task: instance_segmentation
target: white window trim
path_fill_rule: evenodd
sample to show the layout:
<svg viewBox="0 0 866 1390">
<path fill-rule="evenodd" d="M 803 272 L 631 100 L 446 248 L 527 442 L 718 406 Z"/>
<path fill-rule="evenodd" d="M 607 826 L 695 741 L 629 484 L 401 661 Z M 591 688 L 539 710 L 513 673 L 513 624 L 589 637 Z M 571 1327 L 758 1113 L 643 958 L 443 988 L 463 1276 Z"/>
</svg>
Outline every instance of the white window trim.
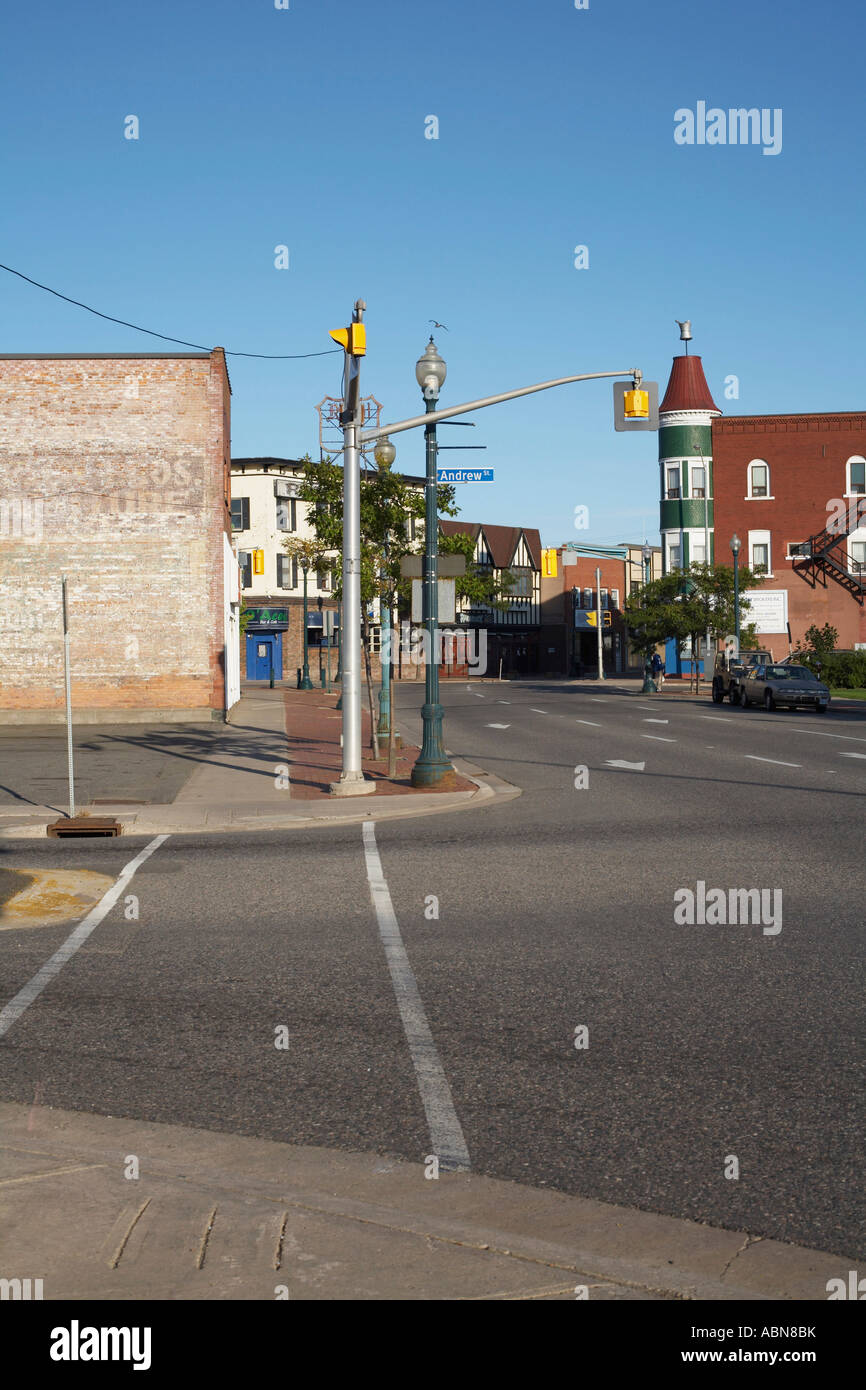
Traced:
<svg viewBox="0 0 866 1390">
<path fill-rule="evenodd" d="M 776 500 L 771 494 L 764 496 L 753 494 L 751 490 L 753 485 L 752 478 L 752 471 L 753 467 L 758 466 L 765 468 L 766 472 L 768 490 L 772 483 L 771 469 L 768 461 L 760 458 L 754 458 L 747 464 L 747 496 L 745 500 L 754 500 L 759 501 Z"/>
<path fill-rule="evenodd" d="M 772 534 L 767 528 L 748 532 L 747 539 L 747 562 L 748 568 L 753 569 L 752 554 L 754 545 L 766 545 L 768 550 L 768 566 L 766 571 L 758 577 L 760 581 L 774 578 L 773 563 L 773 553 Z"/>
<path fill-rule="evenodd" d="M 866 456 L 862 455 L 852 455 L 846 461 L 845 469 L 846 471 L 846 488 L 845 497 L 865 497 L 866 493 L 862 492 L 855 493 L 851 491 L 851 465 L 854 463 L 862 463 L 866 464 Z"/>
</svg>

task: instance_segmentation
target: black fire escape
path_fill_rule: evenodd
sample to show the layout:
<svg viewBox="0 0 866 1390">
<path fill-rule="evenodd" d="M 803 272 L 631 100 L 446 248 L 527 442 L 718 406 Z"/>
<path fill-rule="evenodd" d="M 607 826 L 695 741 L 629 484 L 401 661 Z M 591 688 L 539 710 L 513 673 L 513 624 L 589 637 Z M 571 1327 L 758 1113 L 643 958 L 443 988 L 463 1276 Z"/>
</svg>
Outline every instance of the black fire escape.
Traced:
<svg viewBox="0 0 866 1390">
<path fill-rule="evenodd" d="M 848 535 L 843 531 L 826 528 L 811 537 L 799 547 L 800 557 L 793 565 L 794 572 L 814 589 L 819 584 L 826 589 L 828 577 L 848 591 L 862 607 L 864 600 L 864 591 L 866 587 L 866 567 L 863 563 L 848 559 Z"/>
</svg>

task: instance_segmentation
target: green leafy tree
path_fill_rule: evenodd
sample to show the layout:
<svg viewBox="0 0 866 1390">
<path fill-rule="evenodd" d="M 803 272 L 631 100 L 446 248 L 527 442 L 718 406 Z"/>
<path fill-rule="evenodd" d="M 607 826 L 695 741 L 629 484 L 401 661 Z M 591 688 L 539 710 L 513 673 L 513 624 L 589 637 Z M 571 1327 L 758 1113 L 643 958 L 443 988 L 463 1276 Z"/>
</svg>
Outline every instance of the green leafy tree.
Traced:
<svg viewBox="0 0 866 1390">
<path fill-rule="evenodd" d="M 690 639 L 692 652 L 697 652 L 700 639 L 705 633 L 713 641 L 719 641 L 735 630 L 734 579 L 732 567 L 697 563 L 683 569 L 677 569 L 631 593 L 623 610 L 633 644 L 646 655 L 669 638 L 674 638 L 679 645 Z M 739 589 L 741 593 L 757 586 L 761 579 L 750 570 L 742 566 L 739 571 Z M 741 642 L 755 637 L 754 624 L 741 624 Z M 696 660 L 694 666 L 695 689 L 700 684 Z"/>
</svg>

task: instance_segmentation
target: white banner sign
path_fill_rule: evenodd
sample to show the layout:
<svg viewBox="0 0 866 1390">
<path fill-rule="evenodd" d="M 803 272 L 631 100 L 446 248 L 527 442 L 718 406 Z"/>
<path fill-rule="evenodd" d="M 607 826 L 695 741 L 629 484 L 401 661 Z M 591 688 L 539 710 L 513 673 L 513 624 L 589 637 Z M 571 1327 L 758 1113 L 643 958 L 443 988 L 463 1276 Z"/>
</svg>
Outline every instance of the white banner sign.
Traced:
<svg viewBox="0 0 866 1390">
<path fill-rule="evenodd" d="M 741 606 L 744 624 L 755 623 L 759 634 L 785 634 L 788 617 L 788 591 L 780 589 L 753 591 L 741 596 Z"/>
</svg>

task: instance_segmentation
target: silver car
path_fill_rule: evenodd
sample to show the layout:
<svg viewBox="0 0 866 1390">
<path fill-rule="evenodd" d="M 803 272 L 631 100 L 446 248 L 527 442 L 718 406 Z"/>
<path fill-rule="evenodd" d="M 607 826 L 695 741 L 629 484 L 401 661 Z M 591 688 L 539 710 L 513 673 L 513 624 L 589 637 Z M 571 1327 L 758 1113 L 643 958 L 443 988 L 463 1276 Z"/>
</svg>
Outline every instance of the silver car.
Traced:
<svg viewBox="0 0 866 1390">
<path fill-rule="evenodd" d="M 784 664 L 780 665 L 758 665 L 752 668 L 740 685 L 739 695 L 740 705 L 744 708 L 761 703 L 769 712 L 781 706 L 798 707 L 810 707 L 819 712 L 826 712 L 831 699 L 829 689 L 805 666 Z"/>
</svg>

